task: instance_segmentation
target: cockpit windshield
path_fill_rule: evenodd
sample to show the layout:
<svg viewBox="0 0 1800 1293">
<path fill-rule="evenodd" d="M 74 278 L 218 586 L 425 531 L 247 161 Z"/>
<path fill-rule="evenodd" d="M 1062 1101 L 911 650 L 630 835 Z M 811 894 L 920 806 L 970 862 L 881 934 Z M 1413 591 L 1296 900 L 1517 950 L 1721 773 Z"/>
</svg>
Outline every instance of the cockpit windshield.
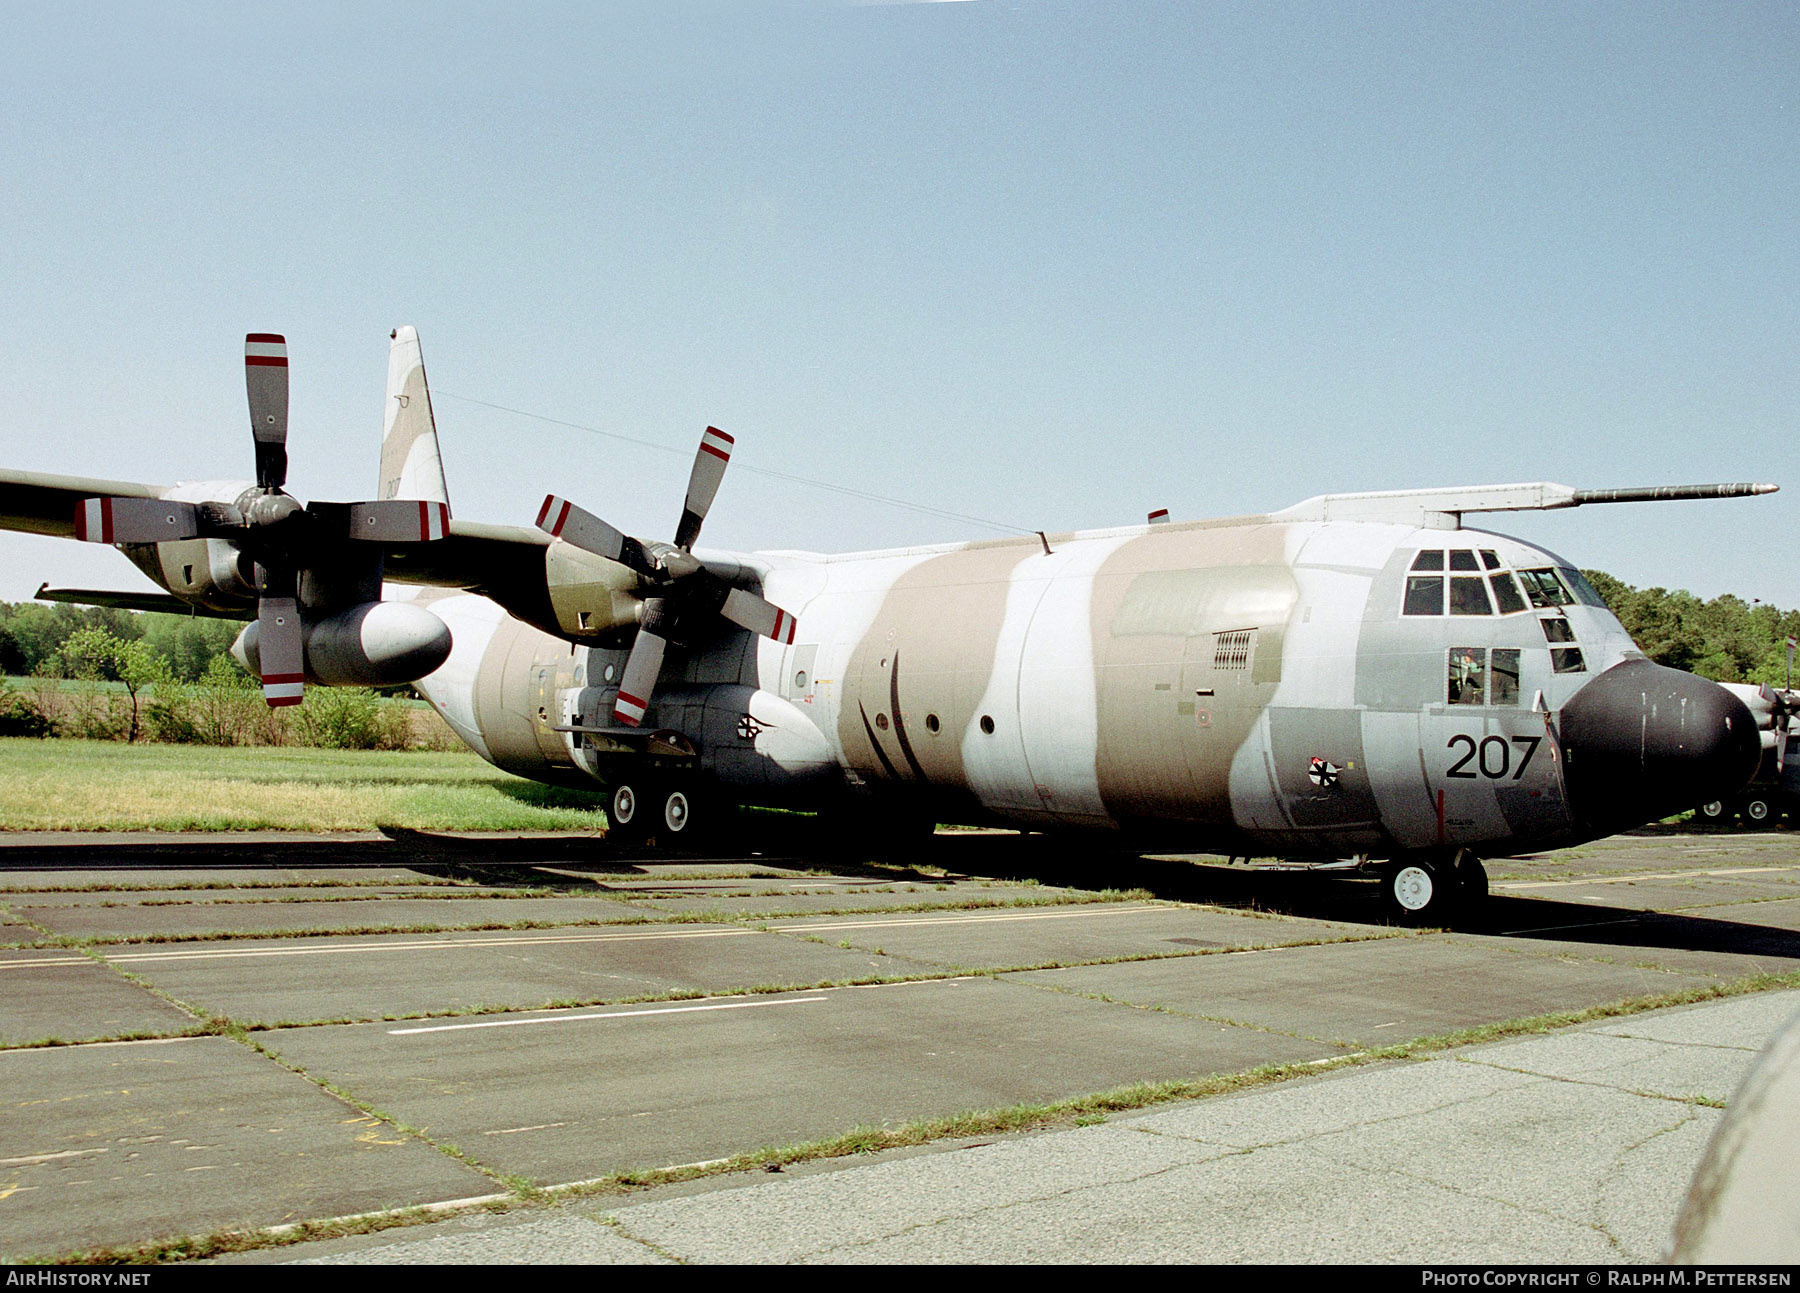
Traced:
<svg viewBox="0 0 1800 1293">
<path fill-rule="evenodd" d="M 1404 616 L 1475 616 L 1510 615 L 1532 609 L 1555 609 L 1577 602 L 1604 609 L 1605 602 L 1580 572 L 1566 566 L 1508 570 L 1496 551 L 1483 549 L 1429 549 L 1418 552 L 1408 574 L 1402 610 Z"/>
</svg>

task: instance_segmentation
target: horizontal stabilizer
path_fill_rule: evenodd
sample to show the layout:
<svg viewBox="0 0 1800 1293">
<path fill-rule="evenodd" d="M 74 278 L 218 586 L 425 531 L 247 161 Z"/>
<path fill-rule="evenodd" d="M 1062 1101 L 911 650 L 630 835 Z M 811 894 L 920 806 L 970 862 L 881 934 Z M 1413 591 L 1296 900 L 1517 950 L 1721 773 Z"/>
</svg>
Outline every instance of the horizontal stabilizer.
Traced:
<svg viewBox="0 0 1800 1293">
<path fill-rule="evenodd" d="M 77 605 L 102 606 L 120 609 L 239 620 L 250 618 L 253 613 L 250 609 L 228 613 L 188 602 L 168 594 L 85 589 L 51 589 L 46 582 L 34 594 L 35 599 Z"/>
</svg>

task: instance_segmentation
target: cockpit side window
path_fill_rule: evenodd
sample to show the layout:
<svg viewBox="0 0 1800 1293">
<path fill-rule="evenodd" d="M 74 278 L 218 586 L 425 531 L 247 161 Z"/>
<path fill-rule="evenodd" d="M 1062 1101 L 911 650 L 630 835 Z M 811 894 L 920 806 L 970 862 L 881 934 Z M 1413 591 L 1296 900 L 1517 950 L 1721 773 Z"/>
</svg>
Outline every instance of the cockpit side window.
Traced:
<svg viewBox="0 0 1800 1293">
<path fill-rule="evenodd" d="M 1546 568 L 1519 571 L 1519 576 L 1533 607 L 1548 608 L 1565 606 L 1575 600 L 1569 593 L 1554 570 Z"/>
<path fill-rule="evenodd" d="M 1557 570 L 1566 584 L 1574 591 L 1576 598 L 1586 605 L 1607 610 L 1605 600 L 1584 576 L 1576 569 L 1558 566 Z"/>
</svg>

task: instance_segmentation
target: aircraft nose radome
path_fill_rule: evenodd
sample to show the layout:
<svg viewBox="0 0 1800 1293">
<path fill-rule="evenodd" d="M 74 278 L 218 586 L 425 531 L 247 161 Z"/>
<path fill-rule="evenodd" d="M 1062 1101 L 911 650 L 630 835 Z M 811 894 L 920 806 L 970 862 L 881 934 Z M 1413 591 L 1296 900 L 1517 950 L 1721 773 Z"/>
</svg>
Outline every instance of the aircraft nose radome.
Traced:
<svg viewBox="0 0 1800 1293">
<path fill-rule="evenodd" d="M 1761 761 L 1761 735 L 1747 707 L 1734 695 L 1710 681 L 1639 658 L 1615 665 L 1582 688 L 1561 710 L 1560 730 L 1570 808 L 1585 825 L 1598 832 L 1610 833 L 1730 795 L 1749 782 Z"/>
</svg>

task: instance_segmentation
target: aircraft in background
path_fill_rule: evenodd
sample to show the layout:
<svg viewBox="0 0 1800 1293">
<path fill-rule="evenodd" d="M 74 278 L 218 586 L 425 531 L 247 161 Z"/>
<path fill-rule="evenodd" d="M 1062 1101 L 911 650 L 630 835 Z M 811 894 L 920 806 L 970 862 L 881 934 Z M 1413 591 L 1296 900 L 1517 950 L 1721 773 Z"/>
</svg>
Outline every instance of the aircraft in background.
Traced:
<svg viewBox="0 0 1800 1293">
<path fill-rule="evenodd" d="M 943 822 L 1098 832 L 1144 848 L 1356 864 L 1378 873 L 1393 911 L 1409 921 L 1442 920 L 1487 893 L 1481 858 L 1579 843 L 1732 794 L 1754 773 L 1765 738 L 1748 708 L 1725 687 L 1648 661 L 1573 564 L 1516 538 L 1463 527 L 1467 515 L 1644 500 L 1718 498 L 1773 492 L 1773 484 L 1582 490 L 1544 483 L 1318 496 L 1271 514 L 1117 528 L 843 555 L 717 552 L 695 547 L 733 449 L 730 435 L 706 429 L 672 543 L 630 537 L 565 498 L 547 497 L 533 527 L 479 524 L 452 517 L 418 338 L 408 327 L 393 333 L 377 499 L 303 505 L 286 492 L 286 348 L 280 336 L 252 333 L 245 348 L 256 479 L 163 486 L 0 471 L 0 527 L 113 543 L 168 595 L 40 589 L 49 599 L 250 619 L 235 648 L 274 705 L 298 703 L 306 683 L 382 685 L 411 681 L 471 748 L 501 769 L 548 783 L 607 789 L 611 835 L 670 844 L 690 838 L 731 803 L 862 811 L 872 834 Z"/>
</svg>

